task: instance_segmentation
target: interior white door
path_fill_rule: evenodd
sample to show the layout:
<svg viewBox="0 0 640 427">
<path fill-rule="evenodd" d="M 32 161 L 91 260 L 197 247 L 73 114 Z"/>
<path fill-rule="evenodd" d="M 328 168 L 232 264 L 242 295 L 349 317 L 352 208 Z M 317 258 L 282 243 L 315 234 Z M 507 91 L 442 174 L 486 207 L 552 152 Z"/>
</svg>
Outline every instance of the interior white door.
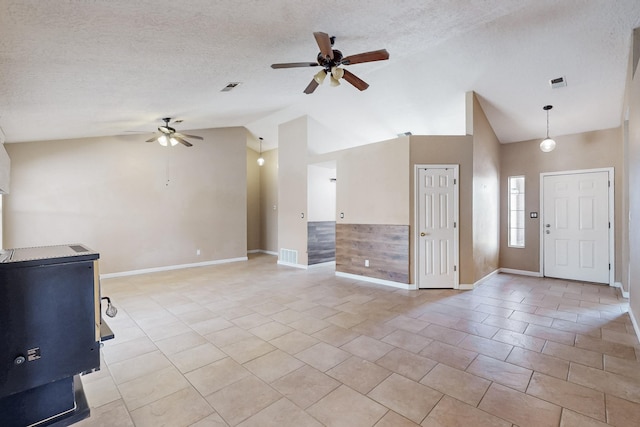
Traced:
<svg viewBox="0 0 640 427">
<path fill-rule="evenodd" d="M 610 221 L 609 216 L 609 174 L 606 170 L 597 172 L 574 173 L 543 176 L 543 226 L 544 276 L 601 283 L 609 283 L 609 253 L 610 249 L 609 236 Z"/>
<path fill-rule="evenodd" d="M 457 267 L 455 263 L 457 259 L 457 200 L 456 196 L 457 172 L 454 167 L 443 168 L 418 168 L 417 199 L 418 197 L 417 226 L 417 240 L 418 288 L 454 288 L 458 287 L 457 278 Z"/>
</svg>

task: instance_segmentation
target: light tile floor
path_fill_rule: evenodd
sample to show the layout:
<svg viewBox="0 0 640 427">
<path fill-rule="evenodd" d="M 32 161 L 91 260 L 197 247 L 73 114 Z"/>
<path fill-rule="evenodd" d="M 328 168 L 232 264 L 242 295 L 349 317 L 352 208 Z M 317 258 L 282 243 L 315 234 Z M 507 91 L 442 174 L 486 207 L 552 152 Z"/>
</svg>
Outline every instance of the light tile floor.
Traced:
<svg viewBox="0 0 640 427">
<path fill-rule="evenodd" d="M 274 256 L 257 255 L 244 262 L 103 280 L 102 293 L 111 297 L 119 311 L 115 319 L 106 318 L 117 338 L 103 343 L 102 370 L 82 377 L 92 415 L 77 426 L 350 426 L 488 426 L 583 427 L 613 425 L 619 427 L 640 426 L 640 346 L 627 311 L 627 303 L 614 288 L 601 285 L 503 274 L 497 274 L 472 291 L 434 290 L 407 291 L 336 277 L 332 268 L 298 269 L 278 266 Z"/>
</svg>

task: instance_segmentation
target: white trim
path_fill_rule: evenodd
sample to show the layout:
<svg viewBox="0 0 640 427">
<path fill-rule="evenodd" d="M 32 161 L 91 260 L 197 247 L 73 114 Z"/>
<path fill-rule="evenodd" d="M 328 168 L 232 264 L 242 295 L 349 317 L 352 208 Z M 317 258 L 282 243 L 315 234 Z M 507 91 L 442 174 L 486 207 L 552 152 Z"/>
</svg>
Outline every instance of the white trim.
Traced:
<svg viewBox="0 0 640 427">
<path fill-rule="evenodd" d="M 459 284 L 458 289 L 459 290 L 473 290 L 475 287 L 475 285 L 473 284 Z"/>
<path fill-rule="evenodd" d="M 501 268 L 500 267 L 499 272 L 503 273 L 519 275 L 535 277 L 543 277 L 542 273 L 539 272 L 522 270 L 506 268 Z"/>
<path fill-rule="evenodd" d="M 308 266 L 301 264 L 291 263 L 278 260 L 277 263 L 279 265 L 287 266 L 306 270 L 308 267 Z"/>
<path fill-rule="evenodd" d="M 308 265 L 308 269 L 312 269 L 322 267 L 331 267 L 331 266 L 335 267 L 336 263 L 335 261 L 328 261 L 326 262 Z"/>
<path fill-rule="evenodd" d="M 262 253 L 270 255 L 278 256 L 278 253 L 273 251 L 269 251 L 261 249 L 255 249 L 253 250 L 248 250 L 247 253 L 249 254 Z"/>
<path fill-rule="evenodd" d="M 248 257 L 240 257 L 236 258 L 217 260 L 186 264 L 168 266 L 158 267 L 136 270 L 113 273 L 100 274 L 100 279 L 105 279 L 137 275 L 158 272 L 168 271 L 189 268 L 206 266 L 243 261 L 247 261 Z"/>
<path fill-rule="evenodd" d="M 621 282 L 614 282 L 612 286 L 612 287 L 619 288 L 623 297 L 624 298 L 628 299 L 629 297 L 629 292 L 624 290 L 624 289 Z"/>
<path fill-rule="evenodd" d="M 637 338 L 640 338 L 640 328 L 639 323 L 636 318 L 630 306 L 628 312 L 634 328 L 635 333 Z"/>
<path fill-rule="evenodd" d="M 430 289 L 429 287 L 419 288 L 419 282 L 420 278 L 419 273 L 419 235 L 420 231 L 418 226 L 419 222 L 419 202 L 418 198 L 419 194 L 419 175 L 418 170 L 422 168 L 447 169 L 453 169 L 455 182 L 454 189 L 454 209 L 453 216 L 457 225 L 454 230 L 454 239 L 453 261 L 455 268 L 453 289 L 460 289 L 460 279 L 459 272 L 460 268 L 459 253 L 460 249 L 459 240 L 460 218 L 459 217 L 459 189 L 460 185 L 459 170 L 460 164 L 414 164 L 414 222 L 413 226 L 414 230 L 414 254 L 413 252 L 414 269 L 415 289 Z"/>
<path fill-rule="evenodd" d="M 392 281 L 370 277 L 347 273 L 341 272 L 335 272 L 335 276 L 346 278 L 373 283 L 402 289 L 409 290 L 417 290 L 417 285 L 413 284 L 408 284 Z"/>
<path fill-rule="evenodd" d="M 569 175 L 600 172 L 607 172 L 610 185 L 608 188 L 609 214 L 609 221 L 610 225 L 609 232 L 609 263 L 611 267 L 609 270 L 609 285 L 614 287 L 615 275 L 615 201 L 614 197 L 615 193 L 615 171 L 613 167 L 575 170 L 551 172 L 540 172 L 540 219 L 539 223 L 540 229 L 540 238 L 539 242 L 540 252 L 540 272 L 544 278 L 544 226 L 543 222 L 544 210 L 544 182 L 543 180 L 545 176 L 562 175 Z"/>
<path fill-rule="evenodd" d="M 478 286 L 493 276 L 499 273 L 500 273 L 500 269 L 495 269 L 494 271 L 486 275 L 482 278 L 478 280 L 473 284 L 473 288 L 477 287 Z"/>
</svg>

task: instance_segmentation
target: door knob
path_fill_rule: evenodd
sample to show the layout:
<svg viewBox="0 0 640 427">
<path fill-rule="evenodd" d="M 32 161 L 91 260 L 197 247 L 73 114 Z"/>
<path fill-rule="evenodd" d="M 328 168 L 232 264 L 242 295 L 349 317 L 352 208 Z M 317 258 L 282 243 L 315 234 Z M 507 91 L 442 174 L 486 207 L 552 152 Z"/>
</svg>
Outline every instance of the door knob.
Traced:
<svg viewBox="0 0 640 427">
<path fill-rule="evenodd" d="M 546 232 L 545 230 L 546 234 L 550 234 L 550 230 L 546 230 Z"/>
<path fill-rule="evenodd" d="M 545 224 L 545 227 L 549 228 L 550 226 L 550 224 Z"/>
<path fill-rule="evenodd" d="M 421 232 L 420 235 L 421 236 L 423 237 L 427 235 L 426 234 L 425 232 Z"/>
</svg>

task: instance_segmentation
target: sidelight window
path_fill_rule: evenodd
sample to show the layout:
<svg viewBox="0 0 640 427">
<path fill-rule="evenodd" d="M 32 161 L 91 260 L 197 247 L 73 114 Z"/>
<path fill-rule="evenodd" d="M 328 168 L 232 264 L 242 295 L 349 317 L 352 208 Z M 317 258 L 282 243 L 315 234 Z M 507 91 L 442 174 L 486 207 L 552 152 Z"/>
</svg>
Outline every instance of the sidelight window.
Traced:
<svg viewBox="0 0 640 427">
<path fill-rule="evenodd" d="M 525 245 L 525 176 L 513 176 L 508 178 L 509 191 L 508 216 L 508 247 L 518 247 L 523 248 Z"/>
</svg>

